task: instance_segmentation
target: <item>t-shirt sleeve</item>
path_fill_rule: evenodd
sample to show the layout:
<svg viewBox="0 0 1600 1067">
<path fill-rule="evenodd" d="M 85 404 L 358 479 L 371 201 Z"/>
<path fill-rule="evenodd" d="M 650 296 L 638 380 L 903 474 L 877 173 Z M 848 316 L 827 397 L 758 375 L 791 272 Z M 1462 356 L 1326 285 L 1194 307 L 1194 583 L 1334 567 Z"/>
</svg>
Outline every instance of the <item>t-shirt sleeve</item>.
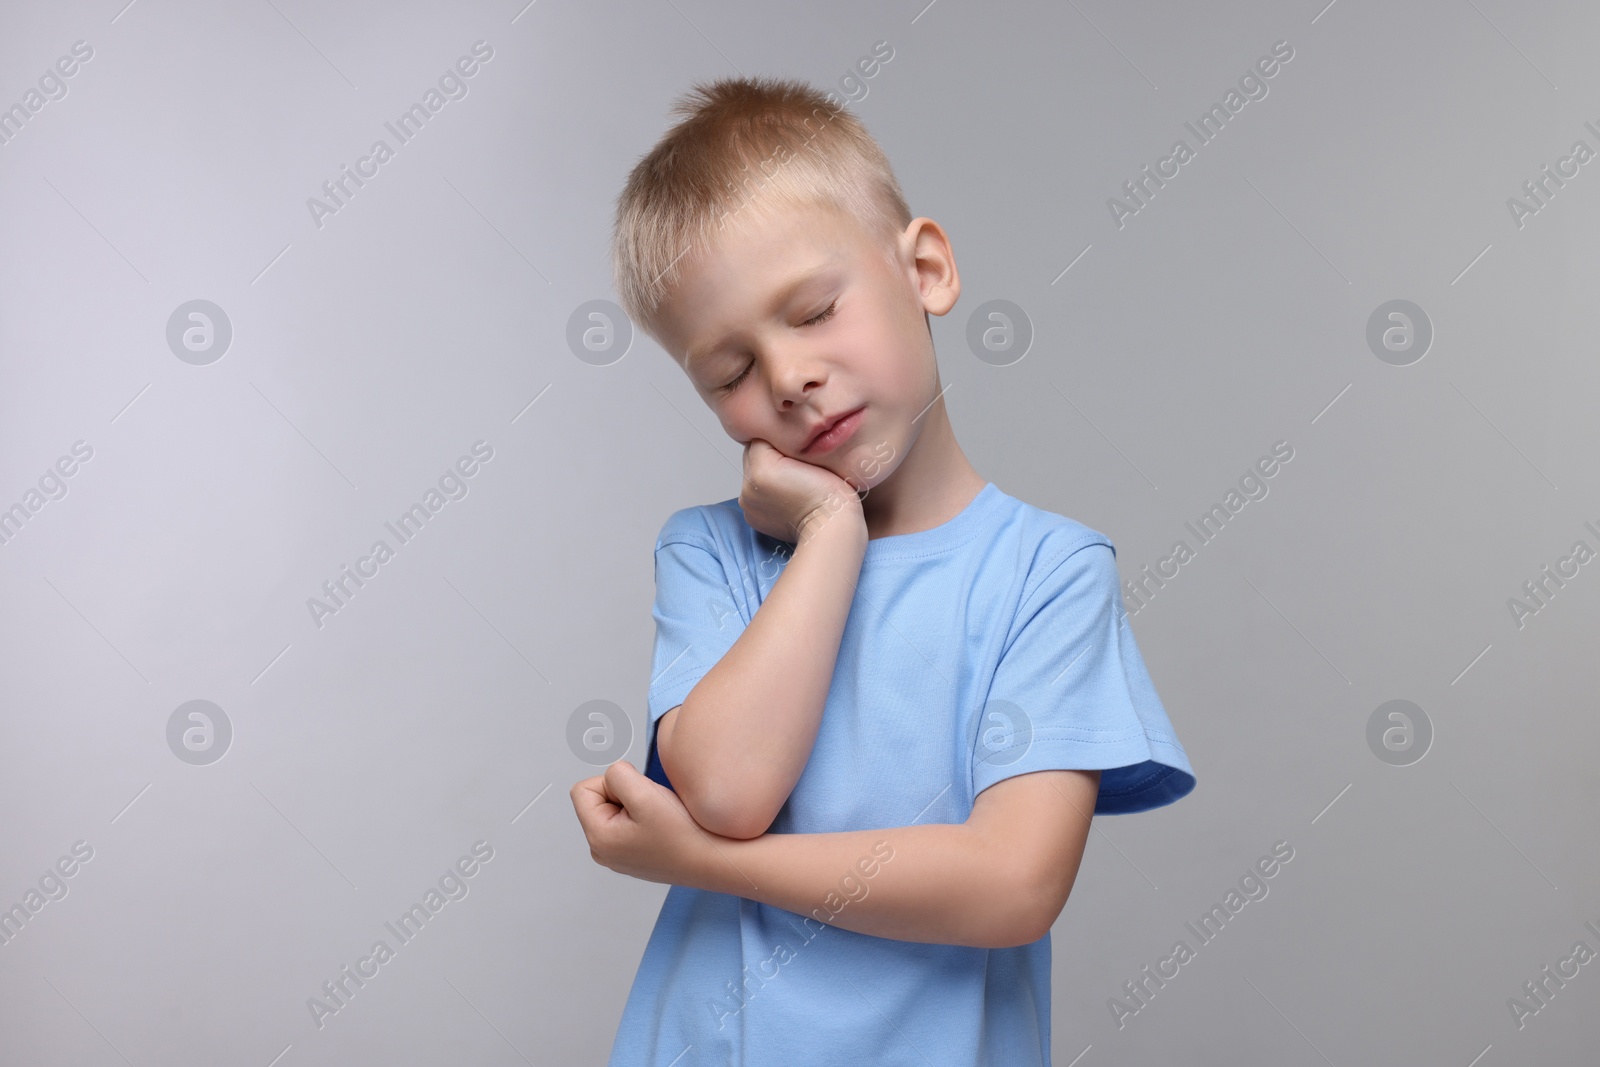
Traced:
<svg viewBox="0 0 1600 1067">
<path fill-rule="evenodd" d="M 655 596 L 652 612 L 655 628 L 650 682 L 647 695 L 646 775 L 669 786 L 654 746 L 660 717 L 681 703 L 701 678 L 723 657 L 746 627 L 745 597 L 735 595 L 734 587 L 710 537 L 677 532 L 672 540 L 661 540 L 655 550 Z"/>
<path fill-rule="evenodd" d="M 1026 591 L 1010 630 L 971 747 L 973 794 L 1014 775 L 1049 769 L 1102 770 L 1095 814 L 1133 813 L 1168 804 L 1188 794 L 1195 786 L 1194 773 L 1151 681 L 1124 610 L 1113 548 L 1105 541 L 1085 541 L 1068 549 L 1031 591 Z"/>
</svg>

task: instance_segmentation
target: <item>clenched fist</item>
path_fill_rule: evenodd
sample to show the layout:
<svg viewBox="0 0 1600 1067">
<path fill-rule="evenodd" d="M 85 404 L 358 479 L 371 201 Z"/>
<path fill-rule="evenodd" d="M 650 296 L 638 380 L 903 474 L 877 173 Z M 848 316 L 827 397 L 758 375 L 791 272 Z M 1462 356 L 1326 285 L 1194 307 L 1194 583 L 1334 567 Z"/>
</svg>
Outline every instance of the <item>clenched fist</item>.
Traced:
<svg viewBox="0 0 1600 1067">
<path fill-rule="evenodd" d="M 745 447 L 743 477 L 739 502 L 747 524 L 758 531 L 785 542 L 799 543 L 809 530 L 824 521 L 852 521 L 866 525 L 857 490 L 833 472 L 823 467 L 787 456 L 763 439 L 753 438 Z"/>
</svg>

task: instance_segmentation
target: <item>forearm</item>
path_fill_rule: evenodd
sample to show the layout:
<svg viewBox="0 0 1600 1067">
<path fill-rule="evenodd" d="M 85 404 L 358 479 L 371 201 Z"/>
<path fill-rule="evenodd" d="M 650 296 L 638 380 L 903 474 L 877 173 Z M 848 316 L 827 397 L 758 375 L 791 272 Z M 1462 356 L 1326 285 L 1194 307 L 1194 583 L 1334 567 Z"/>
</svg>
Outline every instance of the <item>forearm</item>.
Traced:
<svg viewBox="0 0 1600 1067">
<path fill-rule="evenodd" d="M 928 824 L 890 829 L 810 834 L 767 834 L 751 840 L 716 838 L 698 869 L 686 873 L 695 887 L 752 899 L 855 932 L 899 940 L 993 948 L 1027 944 L 1043 936 L 1039 918 L 1047 909 L 1021 876 L 1018 862 L 971 825 Z"/>
<path fill-rule="evenodd" d="M 706 827 L 732 836 L 752 837 L 764 832 L 801 775 L 815 742 L 844 628 L 853 600 L 867 539 L 858 504 L 853 501 L 804 530 L 792 557 L 741 635 L 664 722 L 657 746 L 664 769 L 686 806 Z"/>
</svg>

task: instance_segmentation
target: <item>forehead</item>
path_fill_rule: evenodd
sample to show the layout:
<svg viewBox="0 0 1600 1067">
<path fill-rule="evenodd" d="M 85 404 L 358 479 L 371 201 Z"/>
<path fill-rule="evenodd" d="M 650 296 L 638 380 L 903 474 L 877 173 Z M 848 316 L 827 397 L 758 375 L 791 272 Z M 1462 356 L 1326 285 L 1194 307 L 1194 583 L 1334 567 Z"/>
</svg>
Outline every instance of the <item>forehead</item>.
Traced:
<svg viewBox="0 0 1600 1067">
<path fill-rule="evenodd" d="M 871 244 L 853 216 L 828 205 L 781 206 L 759 211 L 753 204 L 725 220 L 726 225 L 714 234 L 711 245 L 699 255 L 685 258 L 658 317 L 675 359 L 687 365 L 710 352 L 730 333 L 744 328 L 770 314 L 781 313 L 784 299 L 807 295 L 869 250 Z"/>
</svg>

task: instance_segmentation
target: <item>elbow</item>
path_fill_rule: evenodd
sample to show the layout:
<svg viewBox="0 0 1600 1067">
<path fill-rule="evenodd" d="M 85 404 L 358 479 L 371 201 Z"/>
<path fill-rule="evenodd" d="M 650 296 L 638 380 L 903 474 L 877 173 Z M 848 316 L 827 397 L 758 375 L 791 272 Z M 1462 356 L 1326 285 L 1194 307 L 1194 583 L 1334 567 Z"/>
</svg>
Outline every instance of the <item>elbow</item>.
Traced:
<svg viewBox="0 0 1600 1067">
<path fill-rule="evenodd" d="M 1032 944 L 1049 932 L 1054 921 L 1045 921 L 1040 911 L 1020 909 L 1006 921 L 1004 925 L 993 930 L 989 936 L 983 940 L 982 947 L 994 949 L 1014 948 Z"/>
<path fill-rule="evenodd" d="M 775 817 L 775 812 L 766 815 L 767 809 L 752 796 L 730 796 L 726 791 L 710 793 L 696 785 L 685 788 L 680 787 L 678 791 L 680 799 L 696 823 L 707 832 L 723 837 L 744 840 L 756 838 L 766 833 Z"/>
<path fill-rule="evenodd" d="M 750 804 L 726 803 L 702 803 L 697 806 L 690 806 L 686 799 L 685 804 L 701 827 L 711 833 L 727 838 L 745 840 L 757 838 L 766 833 L 773 821 L 771 817 L 763 818 Z"/>
<path fill-rule="evenodd" d="M 1014 940 L 1008 940 L 1004 947 L 1014 947 L 1031 944 L 1038 941 L 1050 933 L 1055 917 L 1059 915 L 1059 910 L 1053 913 L 1034 911 L 1024 916 L 1019 923 L 1021 933 Z"/>
<path fill-rule="evenodd" d="M 741 786 L 728 781 L 725 776 L 707 773 L 703 765 L 680 766 L 671 742 L 676 726 L 673 708 L 663 719 L 663 729 L 656 742 L 658 756 L 673 789 L 697 825 L 709 833 L 728 838 L 746 840 L 762 836 L 770 827 L 784 798 L 773 804 L 750 785 Z"/>
<path fill-rule="evenodd" d="M 1014 907 L 996 910 L 996 915 L 1004 918 L 989 947 L 1008 948 L 1032 944 L 1048 934 L 1062 911 L 1071 889 L 1071 884 L 1062 886 L 1059 877 L 1042 876 L 1032 873 L 1019 873 L 1010 898 Z"/>
</svg>

